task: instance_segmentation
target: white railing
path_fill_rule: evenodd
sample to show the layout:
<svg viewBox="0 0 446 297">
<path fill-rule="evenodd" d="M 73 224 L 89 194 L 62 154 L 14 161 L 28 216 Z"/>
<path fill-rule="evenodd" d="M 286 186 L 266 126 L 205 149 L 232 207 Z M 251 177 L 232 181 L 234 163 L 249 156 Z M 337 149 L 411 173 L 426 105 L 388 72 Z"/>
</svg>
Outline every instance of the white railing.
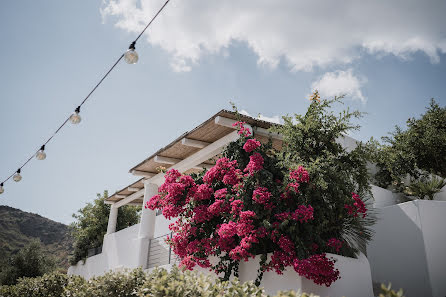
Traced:
<svg viewBox="0 0 446 297">
<path fill-rule="evenodd" d="M 171 232 L 157 237 L 150 240 L 149 245 L 148 254 L 148 258 L 147 267 L 148 269 L 160 266 L 171 264 L 179 264 L 179 259 L 173 252 L 170 247 L 165 241 L 166 237 L 171 236 Z"/>
</svg>

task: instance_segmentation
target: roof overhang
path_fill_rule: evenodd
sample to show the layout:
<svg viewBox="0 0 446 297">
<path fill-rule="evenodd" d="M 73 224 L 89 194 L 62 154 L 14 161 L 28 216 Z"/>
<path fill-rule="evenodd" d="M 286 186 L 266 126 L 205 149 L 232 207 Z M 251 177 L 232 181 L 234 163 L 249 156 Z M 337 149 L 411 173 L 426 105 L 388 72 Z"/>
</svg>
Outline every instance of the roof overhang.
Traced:
<svg viewBox="0 0 446 297">
<path fill-rule="evenodd" d="M 181 172 L 186 173 L 190 173 L 195 172 L 212 167 L 220 154 L 223 147 L 238 138 L 238 134 L 232 124 L 239 120 L 245 122 L 248 126 L 252 128 L 253 133 L 258 140 L 262 142 L 267 142 L 271 137 L 273 141 L 273 147 L 280 150 L 282 145 L 282 139 L 280 135 L 267 131 L 270 127 L 276 124 L 226 110 L 221 110 L 210 118 L 192 130 L 185 133 L 129 170 L 133 175 L 143 177 L 130 185 L 115 193 L 106 199 L 106 203 L 113 204 L 117 207 L 128 204 L 132 204 L 141 205 L 143 201 L 144 189 L 144 183 L 148 182 L 160 185 L 163 181 L 164 174 L 160 172 L 161 166 L 164 169 L 175 168 Z"/>
</svg>

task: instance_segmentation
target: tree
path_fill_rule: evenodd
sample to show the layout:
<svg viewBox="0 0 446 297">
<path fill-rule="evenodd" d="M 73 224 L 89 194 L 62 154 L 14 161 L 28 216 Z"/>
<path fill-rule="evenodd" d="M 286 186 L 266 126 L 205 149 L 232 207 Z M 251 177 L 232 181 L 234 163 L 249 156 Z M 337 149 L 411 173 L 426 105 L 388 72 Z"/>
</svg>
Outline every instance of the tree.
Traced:
<svg viewBox="0 0 446 297">
<path fill-rule="evenodd" d="M 16 283 L 19 278 L 24 277 L 36 277 L 52 271 L 56 268 L 55 260 L 53 257 L 45 255 L 43 251 L 42 246 L 39 240 L 33 241 L 32 242 L 20 250 L 17 254 L 12 256 L 9 260 L 9 264 L 2 272 L 0 276 L 1 285 L 11 285 Z"/>
<path fill-rule="evenodd" d="M 376 141 L 368 142 L 373 152 L 372 161 L 378 165 L 379 170 L 375 176 L 376 181 L 379 186 L 386 187 L 391 184 L 397 185 L 401 185 L 401 180 L 409 176 L 414 179 L 418 179 L 422 175 L 426 173 L 432 173 L 446 178 L 446 107 L 440 107 L 433 98 L 425 113 L 418 119 L 412 118 L 407 119 L 407 130 L 395 126 L 395 130 L 387 137 L 383 137 L 384 144 L 380 144 Z"/>
<path fill-rule="evenodd" d="M 106 234 L 110 209 L 110 205 L 104 203 L 108 195 L 108 191 L 106 189 L 102 196 L 98 193 L 96 198 L 92 203 L 88 203 L 85 207 L 79 210 L 77 214 L 72 214 L 76 221 L 71 224 L 70 227 L 74 242 L 73 244 L 74 248 L 73 254 L 70 258 L 70 264 L 74 265 L 80 260 L 85 260 L 89 249 L 98 247 L 102 245 L 104 235 Z M 140 207 L 134 206 L 124 206 L 119 208 L 118 212 L 117 227 L 117 231 L 138 223 L 140 212 Z"/>
</svg>

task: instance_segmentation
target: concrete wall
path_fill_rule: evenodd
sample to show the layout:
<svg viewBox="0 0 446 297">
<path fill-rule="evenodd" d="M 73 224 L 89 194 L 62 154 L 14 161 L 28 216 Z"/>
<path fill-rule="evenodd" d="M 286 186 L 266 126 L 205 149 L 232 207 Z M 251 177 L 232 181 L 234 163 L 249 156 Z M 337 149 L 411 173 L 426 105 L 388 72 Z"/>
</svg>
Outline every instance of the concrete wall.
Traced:
<svg viewBox="0 0 446 297">
<path fill-rule="evenodd" d="M 398 194 L 392 192 L 386 189 L 373 185 L 371 187 L 372 194 L 374 198 L 374 202 L 373 206 L 376 208 L 379 208 L 397 204 L 398 202 Z"/>
<path fill-rule="evenodd" d="M 341 278 L 334 283 L 329 287 L 316 285 L 314 282 L 298 275 L 293 268 L 289 268 L 284 271 L 282 275 L 279 275 L 273 271 L 264 273 L 261 284 L 267 294 L 274 295 L 279 291 L 290 290 L 313 293 L 322 297 L 340 297 L 344 296 L 353 297 L 373 297 L 372 281 L 369 262 L 365 256 L 361 254 L 357 259 L 349 258 L 333 254 L 327 254 L 327 256 L 336 259 L 335 267 L 340 271 Z M 257 270 L 259 266 L 260 255 L 253 259 L 251 259 L 247 262 L 241 262 L 239 268 L 239 279 L 243 282 L 256 280 L 257 274 Z M 214 273 L 196 266 L 194 271 L 217 277 Z M 170 271 L 172 265 L 165 265 L 159 267 Z M 209 260 L 215 264 L 214 258 Z M 149 272 L 154 268 L 146 270 Z"/>
<path fill-rule="evenodd" d="M 92 277 L 101 275 L 110 270 L 114 270 L 124 268 L 136 268 L 138 265 L 139 247 L 138 236 L 139 224 L 137 224 L 127 228 L 111 234 L 105 235 L 103 244 L 102 253 L 91 257 L 87 258 L 85 262 L 80 261 L 75 265 L 69 267 L 68 272 L 69 275 L 80 275 L 88 279 Z"/>
<path fill-rule="evenodd" d="M 380 208 L 378 223 L 374 226 L 375 234 L 373 240 L 368 247 L 368 257 L 371 267 L 373 281 L 378 282 L 391 282 L 394 288 L 404 288 L 406 297 L 427 296 L 442 297 L 446 296 L 446 284 L 444 275 L 446 270 L 446 233 L 443 228 L 446 224 L 446 201 L 435 201 L 417 200 L 386 207 Z"/>
<path fill-rule="evenodd" d="M 359 297 L 373 297 L 372 282 L 370 267 L 367 258 L 361 254 L 357 259 L 345 257 L 333 254 L 327 254 L 328 257 L 336 259 L 335 267 L 340 271 L 341 278 L 334 283 L 329 287 L 317 285 L 312 281 L 298 275 L 293 268 L 287 268 L 281 276 L 273 271 L 265 272 L 261 284 L 265 289 L 266 293 L 272 295 L 276 294 L 279 290 L 292 290 L 312 293 L 323 297 L 327 296 L 334 297 L 350 296 Z M 239 280 L 244 281 L 255 280 L 257 276 L 257 270 L 259 266 L 260 255 L 253 259 L 251 259 L 247 262 L 241 262 L 239 269 Z"/>
</svg>

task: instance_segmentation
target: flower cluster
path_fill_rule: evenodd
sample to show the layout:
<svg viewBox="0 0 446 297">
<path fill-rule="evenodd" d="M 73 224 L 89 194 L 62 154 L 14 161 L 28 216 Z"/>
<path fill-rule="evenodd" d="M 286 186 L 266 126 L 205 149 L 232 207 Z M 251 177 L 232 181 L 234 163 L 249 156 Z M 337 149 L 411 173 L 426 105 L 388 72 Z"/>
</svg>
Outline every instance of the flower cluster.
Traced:
<svg viewBox="0 0 446 297">
<path fill-rule="evenodd" d="M 174 169 L 167 171 L 164 184 L 159 188 L 159 194 L 152 197 L 146 204 L 146 208 L 162 210 L 164 217 L 177 219 L 169 227 L 174 234 L 168 241 L 174 252 L 182 259 L 181 265 L 188 269 L 193 269 L 196 265 L 213 270 L 218 274 L 224 272 L 226 279 L 239 261 L 245 261 L 260 254 L 272 253 L 270 260 L 261 263 L 261 271 L 272 270 L 280 274 L 287 267 L 293 267 L 298 274 L 313 280 L 316 284 L 323 284 L 328 286 L 339 278 L 339 272 L 334 267 L 334 261 L 327 258 L 324 252 L 340 251 L 343 243 L 335 238 L 317 239 L 313 231 L 322 220 L 312 202 L 306 195 L 309 190 L 313 189 L 308 171 L 301 165 L 295 169 L 283 171 L 279 166 L 275 167 L 278 161 L 266 153 L 267 149 L 258 140 L 248 137 L 251 131 L 244 127 L 241 121 L 234 125 L 239 129 L 240 140 L 232 144 L 239 150 L 243 149 L 247 154 L 236 154 L 238 159 L 230 155 L 225 155 L 216 161 L 216 165 L 200 176 L 183 175 Z M 345 205 L 348 212 L 356 216 L 358 212 L 365 215 L 366 209 L 358 195 L 354 194 L 352 205 Z M 209 261 L 211 255 L 220 260 L 217 264 Z M 318 246 L 315 242 L 326 242 L 326 246 Z M 299 236 L 294 235 L 299 231 Z"/>
<path fill-rule="evenodd" d="M 248 139 L 244 145 L 243 148 L 246 152 L 250 153 L 251 152 L 257 148 L 261 146 L 261 143 L 255 139 Z"/>
<path fill-rule="evenodd" d="M 305 277 L 314 281 L 316 284 L 329 286 L 338 279 L 340 278 L 340 274 L 338 270 L 334 268 L 335 261 L 327 258 L 325 254 L 315 254 L 306 259 L 300 260 L 298 259 L 294 261 L 293 265 L 296 272 Z"/>
<path fill-rule="evenodd" d="M 336 238 L 330 238 L 327 243 L 327 246 L 331 247 L 337 252 L 339 252 L 342 247 L 342 241 Z"/>
<path fill-rule="evenodd" d="M 242 136 L 247 137 L 251 135 L 251 132 L 249 128 L 245 127 L 246 122 L 243 122 L 239 121 L 235 123 L 232 126 L 238 129 L 238 134 Z"/>
<path fill-rule="evenodd" d="M 365 218 L 367 214 L 367 208 L 366 208 L 364 203 L 361 199 L 356 193 L 352 193 L 352 197 L 354 201 L 353 205 L 345 204 L 344 208 L 345 207 L 346 208 L 349 215 L 354 215 L 352 216 L 357 217 L 359 212 L 360 213 L 361 213 L 363 218 Z"/>
</svg>

